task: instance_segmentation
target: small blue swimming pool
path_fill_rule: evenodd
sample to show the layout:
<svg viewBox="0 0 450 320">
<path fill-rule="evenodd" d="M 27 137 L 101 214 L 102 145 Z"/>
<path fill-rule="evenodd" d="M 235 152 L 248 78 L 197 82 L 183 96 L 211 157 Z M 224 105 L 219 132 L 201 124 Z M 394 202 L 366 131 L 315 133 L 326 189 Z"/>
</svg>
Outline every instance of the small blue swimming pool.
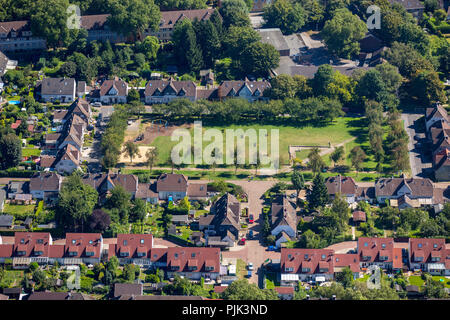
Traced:
<svg viewBox="0 0 450 320">
<path fill-rule="evenodd" d="M 15 100 L 11 100 L 7 102 L 10 104 L 15 105 L 19 105 L 20 103 L 20 101 Z"/>
</svg>

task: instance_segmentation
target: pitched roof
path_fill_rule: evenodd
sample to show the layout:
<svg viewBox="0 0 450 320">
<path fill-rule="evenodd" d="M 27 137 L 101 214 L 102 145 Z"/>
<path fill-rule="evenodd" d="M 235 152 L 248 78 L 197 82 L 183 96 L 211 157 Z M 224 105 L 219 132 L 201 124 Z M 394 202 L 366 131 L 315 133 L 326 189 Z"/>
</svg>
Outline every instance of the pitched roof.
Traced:
<svg viewBox="0 0 450 320">
<path fill-rule="evenodd" d="M 393 251 L 393 268 L 396 269 L 400 269 L 403 267 L 402 256 L 402 248 L 394 248 Z"/>
<path fill-rule="evenodd" d="M 396 3 L 402 5 L 405 9 L 409 10 L 418 9 L 423 9 L 425 8 L 423 4 L 418 0 L 390 0 L 388 1 L 392 4 Z"/>
<path fill-rule="evenodd" d="M 100 96 L 107 96 L 112 88 L 116 89 L 117 93 L 117 96 L 127 96 L 128 92 L 128 86 L 126 82 L 122 80 L 105 80 L 102 84 L 100 88 Z"/>
<path fill-rule="evenodd" d="M 102 249 L 101 247 L 102 237 L 100 233 L 67 233 L 66 236 L 65 251 L 65 255 L 69 256 L 69 252 L 76 252 L 76 255 L 70 255 L 72 258 L 76 258 L 87 257 L 86 252 L 92 252 L 95 254 L 88 256 L 91 258 L 100 258 Z"/>
<path fill-rule="evenodd" d="M 236 230 L 240 229 L 239 219 L 240 215 L 240 204 L 236 197 L 230 193 L 226 193 L 220 198 L 215 202 L 211 208 L 211 212 L 214 216 L 211 222 L 211 224 L 218 228 L 225 225 L 229 225 L 233 226 Z"/>
<path fill-rule="evenodd" d="M 14 217 L 10 215 L 0 214 L 0 227 L 11 227 L 13 225 Z"/>
<path fill-rule="evenodd" d="M 39 172 L 41 173 L 36 173 L 30 180 L 30 191 L 59 191 L 60 188 L 61 176 L 56 173 L 52 172 Z"/>
<path fill-rule="evenodd" d="M 206 197 L 207 195 L 207 184 L 205 183 L 195 183 L 189 182 L 188 185 L 187 189 L 187 193 L 188 197 Z"/>
<path fill-rule="evenodd" d="M 23 20 L 19 20 L 21 21 L 0 22 L 0 33 L 5 33 L 9 34 L 12 31 L 18 32 L 25 31 L 29 31 L 31 27 L 29 21 Z"/>
<path fill-rule="evenodd" d="M 411 197 L 433 197 L 433 185 L 430 179 L 412 178 L 379 178 L 375 183 L 375 192 L 376 196 L 396 196 L 398 191 L 405 186 L 411 190 Z"/>
<path fill-rule="evenodd" d="M 258 91 L 262 97 L 264 91 L 270 87 L 270 83 L 267 81 L 247 81 L 249 80 L 241 81 L 236 81 L 223 81 L 218 89 L 218 94 L 219 98 L 230 96 L 231 92 L 233 96 L 237 94 L 244 88 L 248 88 L 252 95 L 253 95 Z"/>
<path fill-rule="evenodd" d="M 179 267 L 176 272 L 188 272 L 190 271 L 189 267 L 196 267 L 195 272 L 220 272 L 220 248 L 206 248 L 184 247 L 172 247 L 167 249 L 167 264 L 168 268 L 174 270 L 170 267 Z M 195 270 L 191 270 L 191 272 Z"/>
<path fill-rule="evenodd" d="M 75 92 L 76 84 L 76 80 L 72 78 L 44 78 L 41 83 L 41 95 L 73 95 Z"/>
<path fill-rule="evenodd" d="M 334 251 L 327 249 L 291 249 L 281 248 L 281 258 L 280 263 L 282 272 L 286 272 L 298 274 L 334 274 L 334 258 L 333 260 Z M 287 271 L 286 268 L 293 268 L 293 271 Z M 320 269 L 327 269 L 326 271 L 320 272 Z"/>
<path fill-rule="evenodd" d="M 432 258 L 440 258 L 439 262 L 444 264 L 446 259 L 447 253 L 445 243 L 445 239 L 421 238 L 409 238 L 409 256 L 413 262 L 415 257 L 422 257 L 423 259 L 420 263 L 432 263 Z"/>
<path fill-rule="evenodd" d="M 335 254 L 334 258 L 334 262 L 335 272 L 339 270 L 335 270 L 340 269 L 345 267 L 349 267 L 352 272 L 359 272 L 360 270 L 359 263 L 359 259 L 357 254 Z"/>
<path fill-rule="evenodd" d="M 325 179 L 325 184 L 327 188 L 329 196 L 330 195 L 335 195 L 339 193 L 345 195 L 352 194 L 350 195 L 355 195 L 357 192 L 357 186 L 353 178 L 338 175 L 338 176 L 333 177 L 329 177 Z"/>
<path fill-rule="evenodd" d="M 378 38 L 369 32 L 364 38 L 359 41 L 360 49 L 361 52 L 371 53 L 376 51 L 382 48 L 383 46 L 383 42 Z"/>
<path fill-rule="evenodd" d="M 30 257 L 35 255 L 38 251 L 43 253 L 39 256 L 48 257 L 49 247 L 52 242 L 52 238 L 50 233 L 37 232 L 16 232 L 14 238 L 14 255 L 17 256 L 19 251 L 22 252 L 21 257 Z"/>
<path fill-rule="evenodd" d="M 172 79 L 168 81 L 164 80 L 150 80 L 146 85 L 144 94 L 147 96 L 162 96 L 166 94 L 171 95 L 183 96 L 192 97 L 196 97 L 197 92 L 197 88 L 196 84 L 192 81 L 173 81 Z"/>
<path fill-rule="evenodd" d="M 138 189 L 138 180 L 137 176 L 130 174 L 116 174 L 112 173 L 108 174 L 103 173 L 101 174 L 88 174 L 83 177 L 83 183 L 87 184 L 91 186 L 99 192 L 99 194 L 103 194 L 109 190 L 107 187 L 106 182 L 108 182 L 114 186 L 121 185 L 127 192 L 132 193 L 136 193 Z"/>
<path fill-rule="evenodd" d="M 142 295 L 143 293 L 143 285 L 141 284 L 127 283 L 115 283 L 114 286 L 114 297 L 119 297 L 123 295 Z"/>
<path fill-rule="evenodd" d="M 156 191 L 156 184 L 154 183 L 138 183 L 138 189 L 136 193 L 135 198 L 143 199 L 152 198 L 156 198 L 158 197 L 158 193 Z"/>
<path fill-rule="evenodd" d="M 284 225 L 290 226 L 295 232 L 297 229 L 298 220 L 295 207 L 293 203 L 288 199 L 286 195 L 277 197 L 272 203 L 272 210 L 271 208 L 272 216 L 272 228 L 276 228 L 277 226 Z"/>
<path fill-rule="evenodd" d="M 358 256 L 360 259 L 360 261 L 371 262 L 383 261 L 384 262 L 393 262 L 393 238 L 375 238 L 359 237 L 358 240 L 357 251 L 358 249 Z M 387 260 L 379 260 L 380 256 L 387 257 Z M 368 257 L 368 260 L 363 260 L 363 257 Z"/>
<path fill-rule="evenodd" d="M 183 192 L 187 192 L 188 184 L 188 179 L 185 175 L 181 174 L 172 174 L 164 173 L 159 176 L 156 183 L 157 183 L 157 192 L 166 191 L 179 192 L 177 191 Z"/>
<path fill-rule="evenodd" d="M 92 30 L 100 30 L 104 29 L 107 18 L 111 15 L 109 14 L 101 14 L 99 15 L 87 15 L 81 16 L 81 27 L 89 31 Z"/>
<path fill-rule="evenodd" d="M 150 253 L 152 248 L 153 240 L 153 236 L 150 234 L 117 234 L 117 244 L 114 249 L 115 254 L 119 257 L 121 256 L 121 252 L 128 253 L 127 257 L 132 258 L 150 258 Z"/>
<path fill-rule="evenodd" d="M 159 29 L 173 29 L 175 24 L 180 21 L 187 19 L 192 20 L 197 19 L 201 21 L 206 20 L 208 21 L 215 9 L 198 9 L 196 10 L 189 10 L 167 11 L 161 11 L 161 19 Z"/>
<path fill-rule="evenodd" d="M 366 220 L 366 216 L 365 212 L 357 210 L 352 213 L 352 218 L 354 222 L 358 221 L 365 222 Z"/>
<path fill-rule="evenodd" d="M 41 156 L 40 159 L 39 166 L 43 168 L 50 168 L 52 167 L 54 162 L 55 162 L 56 157 L 55 156 L 51 156 L 43 155 L 45 156 Z"/>
</svg>

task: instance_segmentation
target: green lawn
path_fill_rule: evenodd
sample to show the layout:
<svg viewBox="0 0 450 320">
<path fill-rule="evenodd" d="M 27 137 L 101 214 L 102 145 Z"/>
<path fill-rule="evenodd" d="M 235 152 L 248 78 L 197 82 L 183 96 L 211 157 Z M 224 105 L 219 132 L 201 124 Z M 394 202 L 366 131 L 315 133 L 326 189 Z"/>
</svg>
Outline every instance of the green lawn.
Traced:
<svg viewBox="0 0 450 320">
<path fill-rule="evenodd" d="M 26 148 L 22 148 L 22 156 L 25 157 L 36 156 L 40 156 L 41 152 L 40 149 L 30 148 L 28 147 L 24 147 Z"/>
<path fill-rule="evenodd" d="M 269 272 L 265 274 L 266 276 L 266 288 L 269 289 L 274 289 L 275 287 L 280 285 L 277 278 L 277 275 L 278 274 Z"/>
<path fill-rule="evenodd" d="M 5 270 L 0 282 L 0 287 L 7 287 L 5 288 L 19 286 L 21 281 L 23 280 L 24 275 L 24 271 L 14 270 Z"/>
<path fill-rule="evenodd" d="M 443 276 L 432 276 L 432 279 L 435 281 L 441 282 L 444 283 L 444 284 L 446 288 L 450 288 L 450 280 Z"/>
<path fill-rule="evenodd" d="M 30 215 L 34 214 L 35 206 L 36 205 L 17 205 L 5 204 L 4 207 L 3 214 L 18 215 L 26 215 L 30 214 Z"/>
<path fill-rule="evenodd" d="M 275 129 L 279 129 L 279 142 L 280 164 L 287 165 L 289 161 L 289 156 L 288 149 L 289 145 L 308 145 L 312 146 L 319 145 L 337 144 L 349 139 L 360 136 L 362 123 L 362 118 L 358 118 L 342 117 L 337 119 L 330 125 L 322 127 L 304 127 L 264 125 L 253 124 L 251 125 L 231 125 L 226 127 L 214 126 L 204 126 L 202 130 L 211 129 L 216 129 L 220 130 L 229 129 L 240 129 L 244 130 L 253 129 L 257 130 L 262 129 L 267 130 L 268 136 L 267 138 L 269 146 L 268 148 L 270 153 L 270 148 L 271 130 Z M 151 145 L 157 147 L 159 151 L 159 160 L 158 165 L 167 163 L 171 149 L 179 142 L 172 142 L 170 137 L 166 136 L 159 136 L 153 141 Z M 204 142 L 203 145 L 206 146 L 211 142 Z M 190 129 L 191 135 L 193 135 L 193 129 Z M 248 153 L 248 142 L 247 144 L 247 155 Z M 226 140 L 224 136 L 224 145 Z"/>
<path fill-rule="evenodd" d="M 238 277 L 238 279 L 244 279 L 247 274 L 247 270 L 246 267 L 247 265 L 244 260 L 238 259 L 237 258 L 236 267 L 236 274 Z"/>
<path fill-rule="evenodd" d="M 415 285 L 419 287 L 420 287 L 424 284 L 424 280 L 420 277 L 422 276 L 410 276 L 408 279 L 410 285 Z"/>
</svg>

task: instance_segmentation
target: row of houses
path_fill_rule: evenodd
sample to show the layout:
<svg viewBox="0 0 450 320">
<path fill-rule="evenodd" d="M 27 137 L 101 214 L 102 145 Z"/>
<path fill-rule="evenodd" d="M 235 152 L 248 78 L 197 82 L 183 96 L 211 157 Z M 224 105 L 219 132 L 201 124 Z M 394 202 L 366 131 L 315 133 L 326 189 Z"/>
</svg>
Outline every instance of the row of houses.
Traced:
<svg viewBox="0 0 450 320">
<path fill-rule="evenodd" d="M 441 104 L 438 102 L 431 107 L 426 109 L 425 114 L 425 125 L 427 138 L 431 146 L 433 169 L 436 181 L 450 181 L 450 137 L 449 139 L 450 129 L 448 115 L 447 111 L 443 108 Z"/>
<path fill-rule="evenodd" d="M 45 143 L 43 147 L 46 150 L 55 153 L 55 155 L 45 155 L 40 158 L 39 167 L 43 170 L 53 169 L 60 173 L 71 173 L 75 170 L 79 169 L 81 164 L 81 153 L 84 141 L 85 134 L 87 134 L 88 130 L 92 130 L 92 112 L 89 104 L 85 100 L 79 99 L 72 103 L 68 110 L 55 110 L 53 116 L 53 123 L 59 129 L 54 133 L 45 134 Z"/>
<path fill-rule="evenodd" d="M 375 265 L 388 272 L 393 272 L 401 270 L 406 270 L 427 272 L 433 275 L 450 276 L 450 250 L 446 248 L 445 239 L 417 238 L 410 238 L 407 249 L 395 246 L 393 238 L 358 238 L 356 253 L 350 253 L 340 254 L 330 249 L 290 249 L 282 248 L 280 264 L 281 280 L 280 285 L 285 286 L 296 286 L 299 281 L 325 282 L 333 280 L 336 273 L 347 267 L 352 271 L 355 279 L 360 277 L 361 272 L 367 271 L 369 267 Z"/>
<path fill-rule="evenodd" d="M 391 206 L 401 208 L 399 209 L 409 208 L 430 207 L 444 203 L 447 199 L 444 195 L 445 190 L 435 186 L 429 178 L 407 178 L 403 176 L 399 178 L 380 178 L 375 181 L 374 186 L 358 186 L 352 178 L 338 175 L 333 177 L 326 178 L 325 183 L 329 194 L 332 200 L 338 193 L 345 198 L 349 204 L 361 201 L 366 201 L 370 203 L 375 203 L 384 204 L 387 200 Z"/>
<path fill-rule="evenodd" d="M 167 278 L 173 278 L 175 274 L 199 281 L 201 277 L 213 280 L 218 278 L 220 271 L 220 250 L 216 248 L 173 247 L 169 248 L 153 248 L 153 238 L 151 234 L 118 234 L 117 238 L 104 240 L 100 233 L 67 233 L 65 239 L 54 241 L 49 233 L 16 232 L 13 240 L 3 244 L 0 236 L 0 263 L 5 263 L 5 259 L 12 259 L 13 268 L 27 268 L 30 263 L 35 262 L 41 265 L 53 264 L 57 262 L 61 265 L 78 265 L 82 264 L 91 265 L 104 261 L 108 261 L 111 257 L 116 256 L 122 265 L 131 263 L 145 267 L 152 267 L 165 269 Z"/>
<path fill-rule="evenodd" d="M 46 39 L 33 35 L 30 22 L 25 19 L 20 21 L 0 22 L 0 50 L 7 52 L 38 50 L 43 50 L 47 48 Z M 170 41 L 175 24 L 185 19 L 209 20 L 215 9 L 201 9 L 199 10 L 186 10 L 161 12 L 161 19 L 158 32 L 150 29 L 145 29 L 143 33 L 136 36 L 139 38 L 150 36 L 155 36 L 162 41 Z M 87 41 L 108 41 L 112 43 L 120 43 L 133 40 L 133 37 L 128 37 L 114 31 L 109 27 L 108 20 L 109 14 L 102 14 L 98 15 L 89 15 L 81 16 L 80 23 L 80 27 L 88 31 Z"/>
<path fill-rule="evenodd" d="M 130 194 L 132 198 L 139 198 L 155 204 L 160 200 L 180 200 L 187 196 L 191 200 L 199 200 L 207 198 L 207 184 L 198 182 L 189 182 L 187 176 L 180 174 L 163 174 L 155 181 L 151 183 L 139 183 L 139 179 L 136 175 L 128 174 L 104 173 L 97 174 L 85 174 L 82 178 L 83 183 L 90 185 L 99 193 L 99 201 L 103 203 L 112 188 L 120 185 Z M 29 195 L 30 198 L 47 201 L 55 201 L 58 197 L 64 178 L 56 172 L 40 172 L 31 177 L 29 181 L 21 181 L 23 182 L 12 181 L 8 184 L 7 189 L 8 198 L 12 199 L 20 195 Z"/>
<path fill-rule="evenodd" d="M 143 92 L 144 102 L 148 104 L 168 103 L 174 99 L 183 98 L 195 101 L 200 99 L 217 100 L 233 97 L 245 98 L 249 101 L 253 101 L 265 99 L 263 96 L 265 90 L 271 87 L 269 81 L 250 81 L 247 79 L 239 81 L 223 81 L 219 86 L 207 88 L 197 86 L 193 81 L 176 81 L 171 79 L 169 80 L 151 80 L 147 83 Z M 77 92 L 77 84 L 75 79 L 53 78 L 47 78 L 42 81 L 37 89 L 40 93 L 43 102 L 52 102 L 56 101 L 65 102 L 71 102 L 85 93 L 85 91 Z M 90 100 L 94 101 L 98 101 L 104 104 L 122 104 L 127 102 L 127 98 L 130 88 L 126 82 L 120 79 L 116 78 L 112 80 L 105 80 L 98 89 L 91 91 Z"/>
</svg>

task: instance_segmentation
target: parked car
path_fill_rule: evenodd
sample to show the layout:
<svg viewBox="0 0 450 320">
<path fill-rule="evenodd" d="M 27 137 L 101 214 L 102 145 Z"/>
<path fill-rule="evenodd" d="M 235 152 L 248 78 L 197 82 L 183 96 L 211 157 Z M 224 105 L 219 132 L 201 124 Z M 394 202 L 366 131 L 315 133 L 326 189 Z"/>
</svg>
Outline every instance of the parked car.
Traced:
<svg viewBox="0 0 450 320">
<path fill-rule="evenodd" d="M 247 238 L 242 238 L 239 242 L 238 244 L 241 245 L 245 245 L 246 239 Z"/>
<path fill-rule="evenodd" d="M 254 223 L 254 216 L 255 215 L 251 214 L 249 216 L 249 223 Z"/>
<path fill-rule="evenodd" d="M 253 230 L 250 230 L 248 236 L 249 239 L 252 239 L 254 235 Z"/>
<path fill-rule="evenodd" d="M 92 106 L 97 107 L 101 107 L 102 105 L 102 103 L 100 102 L 95 102 L 91 104 Z"/>
<path fill-rule="evenodd" d="M 253 271 L 254 270 L 253 263 L 252 262 L 248 262 L 248 263 L 247 267 L 249 271 Z"/>
</svg>

